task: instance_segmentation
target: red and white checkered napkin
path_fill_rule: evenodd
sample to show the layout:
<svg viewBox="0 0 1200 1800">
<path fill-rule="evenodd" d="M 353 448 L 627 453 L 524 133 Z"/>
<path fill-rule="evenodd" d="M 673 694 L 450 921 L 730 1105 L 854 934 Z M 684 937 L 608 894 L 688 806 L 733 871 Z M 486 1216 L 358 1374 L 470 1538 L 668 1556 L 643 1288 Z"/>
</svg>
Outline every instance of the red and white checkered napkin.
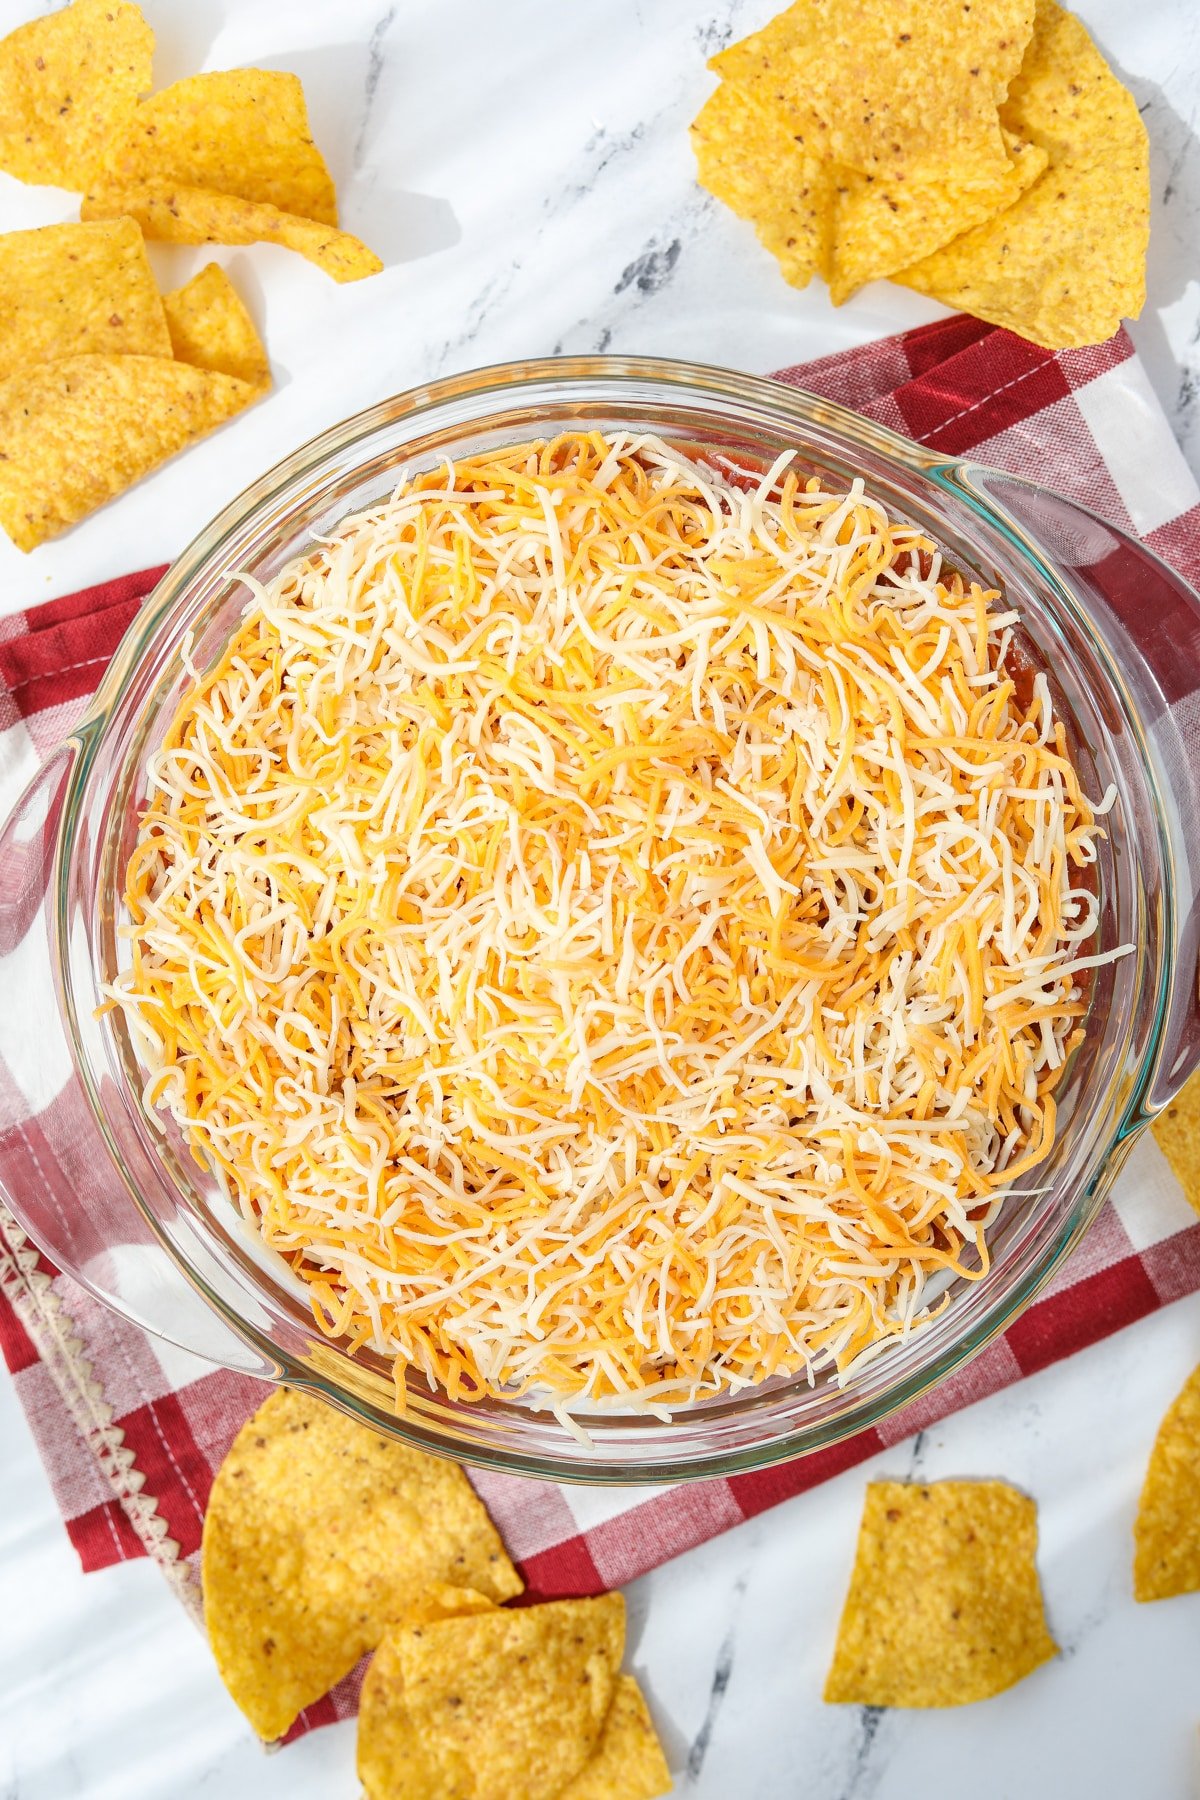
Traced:
<svg viewBox="0 0 1200 1800">
<path fill-rule="evenodd" d="M 1096 1226 L 1052 1286 L 1005 1335 L 956 1376 L 884 1425 L 823 1453 L 756 1474 L 659 1490 L 564 1488 L 488 1473 L 474 1479 L 535 1596 L 582 1594 L 616 1586 L 738 1522 L 829 1477 L 954 1410 L 1097 1340 L 1200 1285 L 1200 1224 L 1152 1148 L 1132 1158 Z M 194 1568 L 212 1472 L 265 1388 L 151 1339 L 106 1311 L 41 1256 L 0 1208 L 0 1344 L 40 1447 L 67 1529 L 86 1571 L 150 1554 L 197 1613 Z M 1052 354 L 969 319 L 956 318 L 783 373 L 783 380 L 818 391 L 930 446 L 1035 475 L 1138 534 L 1194 583 L 1200 583 L 1200 494 L 1125 334 L 1095 349 Z M 161 571 L 151 570 L 0 622 L 0 815 L 79 713 L 120 637 Z M 0 1017 L 0 1127 L 23 1110 L 4 1101 L 20 1093 L 22 1019 Z M 302 1716 L 298 1731 L 353 1712 L 358 1688 L 353 1677 Z M 24 1150 L 36 1180 L 36 1126 L 26 1122 Z"/>
</svg>

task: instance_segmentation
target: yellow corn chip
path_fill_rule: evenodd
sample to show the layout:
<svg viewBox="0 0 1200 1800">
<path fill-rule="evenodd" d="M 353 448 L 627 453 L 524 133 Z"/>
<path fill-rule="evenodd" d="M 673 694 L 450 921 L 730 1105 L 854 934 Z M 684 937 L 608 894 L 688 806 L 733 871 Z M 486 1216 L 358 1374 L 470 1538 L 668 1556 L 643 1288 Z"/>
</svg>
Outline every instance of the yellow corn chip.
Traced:
<svg viewBox="0 0 1200 1800">
<path fill-rule="evenodd" d="M 357 1773 L 369 1800 L 394 1800 L 405 1782 L 417 1792 L 437 1792 L 440 1775 L 436 1761 L 413 1738 L 403 1699 L 403 1683 L 397 1637 L 392 1632 L 385 1636 L 371 1660 L 361 1691 L 358 1714 Z M 494 1602 L 475 1591 L 438 1583 L 425 1590 L 405 1615 L 404 1625 L 414 1625 L 496 1610 Z"/>
<path fill-rule="evenodd" d="M 1049 154 L 1051 170 L 1102 158 L 1106 152 L 1112 157 L 1114 172 L 1123 179 L 1143 165 L 1145 134 L 1131 97 L 1115 75 L 1080 20 L 1052 0 L 1037 0 L 1034 34 L 1002 110 L 1004 124 L 1018 135 L 1041 145 Z M 1131 129 L 1129 114 L 1139 121 L 1137 131 Z"/>
<path fill-rule="evenodd" d="M 1134 1594 L 1138 1601 L 1152 1601 L 1200 1589 L 1200 1369 L 1195 1370 L 1163 1418 L 1151 1455 L 1135 1520 Z"/>
<path fill-rule="evenodd" d="M 17 28 L 0 42 L 0 168 L 26 182 L 83 190 L 94 176 L 105 144 L 125 128 L 140 95 L 151 87 L 154 35 L 137 6 L 122 0 L 74 0 L 74 4 Z"/>
<path fill-rule="evenodd" d="M 1193 1208 L 1200 1213 L 1200 1075 L 1195 1075 L 1154 1122 L 1153 1133 Z"/>
<path fill-rule="evenodd" d="M 131 219 L 103 223 L 54 225 L 0 236 L 0 375 L 37 363 L 77 354 L 171 355 L 171 344 L 162 302 L 146 256 L 142 233 Z"/>
<path fill-rule="evenodd" d="M 96 510 L 188 444 L 212 430 L 259 397 L 256 390 L 228 375 L 192 367 L 165 356 L 79 355 L 29 367 L 0 378 L 0 524 L 18 548 L 27 551 Z"/>
<path fill-rule="evenodd" d="M 828 261 L 834 184 L 829 169 L 805 154 L 775 116 L 763 110 L 740 91 L 725 82 L 709 98 L 690 128 L 700 183 L 739 216 L 752 221 L 763 244 L 778 259 L 785 278 L 794 286 L 804 287 L 815 272 L 824 272 Z"/>
<path fill-rule="evenodd" d="M 398 1628 L 390 1638 L 400 1679 L 391 1692 L 404 1718 L 392 1739 L 391 1786 L 367 1790 L 389 1800 L 445 1800 L 451 1795 L 478 1800 L 556 1800 L 595 1754 L 612 1701 L 624 1643 L 624 1601 L 618 1593 L 595 1600 L 570 1600 Z"/>
<path fill-rule="evenodd" d="M 622 1675 L 617 1680 L 614 1696 L 595 1755 L 576 1778 L 563 1790 L 561 1800 L 654 1800 L 671 1792 L 672 1784 L 669 1769 L 638 1683 L 632 1676 Z"/>
<path fill-rule="evenodd" d="M 234 245 L 273 242 L 298 252 L 339 282 L 351 282 L 379 272 L 384 267 L 379 258 L 355 237 L 336 228 L 280 211 L 274 206 L 203 188 L 145 182 L 129 187 L 97 187 L 86 196 L 81 207 L 81 218 L 94 219 L 128 216 L 135 218 L 147 238 L 183 244 L 217 243 Z"/>
<path fill-rule="evenodd" d="M 992 218 L 1014 203 L 1047 166 L 1047 152 L 1039 146 L 1024 143 L 1005 132 L 1006 145 L 1012 160 L 1005 174 L 987 182 L 964 184 L 952 180 L 941 184 L 868 176 L 851 170 L 839 171 L 829 283 L 833 303 L 839 305 L 866 282 L 887 276 L 929 254 L 967 230 Z"/>
<path fill-rule="evenodd" d="M 214 1482 L 203 1531 L 202 1568 L 206 1622 L 219 1671 L 233 1697 L 262 1737 L 278 1737 L 302 1710 L 348 1672 L 432 1582 L 460 1582 L 500 1601 L 520 1591 L 522 1584 L 484 1510 L 460 1469 L 379 1435 L 306 1395 L 284 1390 L 272 1395 L 239 1433 Z"/>
<path fill-rule="evenodd" d="M 946 1481 L 927 1486 L 882 1482 L 868 1485 L 852 1576 L 825 1691 L 826 1701 L 890 1707 L 941 1707 L 984 1699 L 1011 1686 L 1058 1652 L 1046 1628 L 1036 1568 L 1036 1509 L 1033 1502 L 1003 1482 Z"/>
<path fill-rule="evenodd" d="M 105 159 L 106 181 L 128 185 L 146 180 L 207 188 L 333 226 L 338 222 L 334 184 L 310 133 L 302 85 L 294 74 L 254 69 L 237 69 L 187 77 L 139 104 L 125 133 L 110 145 Z"/>
<path fill-rule="evenodd" d="M 180 361 L 234 376 L 261 391 L 270 386 L 270 370 L 265 350 L 247 310 L 224 271 L 212 262 L 183 287 L 164 296 L 163 302 L 173 355 Z"/>
<path fill-rule="evenodd" d="M 398 1639 L 392 1634 L 386 1635 L 373 1655 L 363 1683 L 359 1703 L 357 1737 L 357 1774 L 367 1800 L 440 1800 L 446 1791 L 438 1760 L 413 1731 L 404 1703 L 404 1685 Z"/>
<path fill-rule="evenodd" d="M 404 1685 L 398 1633 L 389 1633 L 378 1647 L 364 1681 L 359 1708 L 357 1771 L 368 1800 L 408 1800 L 447 1793 L 443 1768 L 430 1748 L 417 1736 L 404 1702 Z M 670 1774 L 642 1693 L 634 1677 L 619 1675 L 594 1754 L 561 1792 L 561 1800 L 655 1800 L 671 1790 Z M 404 1622 L 409 1625 L 496 1611 L 491 1601 L 470 1591 L 444 1587 L 426 1593 Z M 453 1792 L 480 1794 L 473 1775 L 470 1786 Z M 522 1681 L 529 1662 L 518 1664 L 516 1679 Z M 557 1724 L 550 1718 L 546 1729 L 552 1735 Z"/>
<path fill-rule="evenodd" d="M 709 66 L 766 105 L 777 107 L 788 130 L 801 137 L 809 154 L 868 173 L 902 175 L 912 179 L 969 181 L 1002 178 L 1008 165 L 996 111 L 1019 67 L 1033 24 L 1033 0 L 981 0 L 973 6 L 949 0 L 800 0 L 759 31 L 718 54 Z"/>
<path fill-rule="evenodd" d="M 1080 23 L 1050 0 L 1038 0 L 1035 34 L 1002 114 L 1007 129 L 1048 153 L 1048 168 L 1010 208 L 893 277 L 899 282 L 1052 349 L 1106 341 L 1125 317 L 1136 316 L 1144 302 L 1149 216 L 1148 144 L 1134 98 L 1121 86 Z"/>
</svg>

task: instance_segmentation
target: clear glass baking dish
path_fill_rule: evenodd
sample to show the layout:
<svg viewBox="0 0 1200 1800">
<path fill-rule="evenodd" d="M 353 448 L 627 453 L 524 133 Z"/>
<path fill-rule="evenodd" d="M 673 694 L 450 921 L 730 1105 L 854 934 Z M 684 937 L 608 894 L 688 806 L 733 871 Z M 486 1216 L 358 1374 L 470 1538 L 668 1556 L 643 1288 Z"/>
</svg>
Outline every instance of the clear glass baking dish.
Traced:
<svg viewBox="0 0 1200 1800">
<path fill-rule="evenodd" d="M 34 1241 L 100 1299 L 148 1330 L 231 1368 L 310 1388 L 379 1429 L 472 1463 L 562 1481 L 642 1483 L 738 1472 L 823 1448 L 893 1412 L 951 1373 L 1009 1323 L 1064 1261 L 1094 1218 L 1133 1138 L 1200 1062 L 1197 954 L 1200 937 L 1200 774 L 1182 736 L 1180 700 L 1200 684 L 1200 598 L 1138 543 L 1047 488 L 917 447 L 839 407 L 779 384 L 702 366 L 586 357 L 479 370 L 392 398 L 317 437 L 269 472 L 222 512 L 170 569 L 126 635 L 87 714 L 29 789 L 0 836 L 0 1006 L 19 1008 L 27 1042 L 18 1083 L 4 1082 L 0 1115 L 0 1190 Z M 891 513 L 923 526 L 958 566 L 1005 590 L 1048 669 L 1090 793 L 1117 792 L 1098 872 L 1102 947 L 1129 942 L 1134 953 L 1095 972 L 1085 1042 L 1060 1093 L 1060 1133 L 1051 1158 L 1020 1184 L 995 1227 L 988 1275 L 956 1285 L 937 1319 L 857 1369 L 848 1380 L 789 1378 L 683 1410 L 669 1422 L 614 1413 L 588 1420 L 589 1445 L 525 1402 L 455 1403 L 411 1380 L 406 1416 L 395 1417 L 387 1363 L 366 1351 L 353 1357 L 316 1331 L 301 1284 L 235 1216 L 168 1120 L 143 1108 L 136 1059 L 120 1014 L 96 1015 L 102 983 L 115 972 L 123 867 L 134 837 L 146 763 L 189 680 L 180 652 L 186 636 L 198 667 L 215 660 L 246 602 L 235 571 L 268 579 L 318 532 L 392 488 L 403 470 L 577 426 L 652 431 L 697 453 L 762 467 L 787 448 L 835 485 L 860 475 Z"/>
</svg>

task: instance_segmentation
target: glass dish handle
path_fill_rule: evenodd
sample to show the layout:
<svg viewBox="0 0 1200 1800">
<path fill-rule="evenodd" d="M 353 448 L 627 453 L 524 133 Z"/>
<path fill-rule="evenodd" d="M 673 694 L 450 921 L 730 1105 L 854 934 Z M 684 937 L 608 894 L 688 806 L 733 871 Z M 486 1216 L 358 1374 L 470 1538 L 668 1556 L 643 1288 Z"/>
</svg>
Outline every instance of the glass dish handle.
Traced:
<svg viewBox="0 0 1200 1800">
<path fill-rule="evenodd" d="M 1147 748 L 1166 804 L 1176 899 L 1172 954 L 1174 975 L 1156 1063 L 1137 1102 L 1142 1120 L 1157 1113 L 1200 1066 L 1200 596 L 1177 572 L 1134 537 L 1074 502 L 1004 472 L 959 464 L 950 479 L 1009 515 L 1027 553 L 1063 568 L 1086 603 L 1092 624 L 1101 632 L 1146 729 Z"/>
<path fill-rule="evenodd" d="M 0 831 L 0 979 L 6 999 L 6 1017 L 0 1024 L 0 1200 L 36 1247 L 96 1297 L 153 1334 L 208 1360 L 250 1374 L 272 1377 L 279 1373 L 194 1292 L 167 1254 L 114 1162 L 73 1058 L 56 966 L 56 923 L 53 913 L 55 846 L 69 780 L 81 743 L 68 739 L 36 776 Z"/>
</svg>

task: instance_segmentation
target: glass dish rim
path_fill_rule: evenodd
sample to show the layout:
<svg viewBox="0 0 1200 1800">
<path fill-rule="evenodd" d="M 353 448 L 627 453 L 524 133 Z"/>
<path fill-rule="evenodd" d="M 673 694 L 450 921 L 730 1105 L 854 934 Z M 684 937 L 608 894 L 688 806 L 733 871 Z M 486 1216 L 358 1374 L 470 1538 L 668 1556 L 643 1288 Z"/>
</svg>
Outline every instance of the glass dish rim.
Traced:
<svg viewBox="0 0 1200 1800">
<path fill-rule="evenodd" d="M 77 747 L 63 799 L 55 853 L 54 902 L 59 929 L 65 924 L 64 872 L 93 755 L 144 656 L 200 574 L 218 562 L 226 541 L 285 494 L 381 429 L 414 420 L 456 398 L 512 400 L 524 387 L 540 381 L 587 385 L 630 380 L 662 384 L 664 396 L 672 389 L 700 389 L 714 400 L 763 406 L 781 423 L 819 424 L 850 444 L 865 444 L 889 461 L 953 491 L 957 499 L 1031 560 L 1025 534 L 997 503 L 972 491 L 962 474 L 982 464 L 922 447 L 848 409 L 788 383 L 699 364 L 654 358 L 588 356 L 529 360 L 491 365 L 401 392 L 327 428 L 291 452 L 228 503 L 169 567 L 123 639 L 84 717 L 71 735 Z M 603 1462 L 562 1466 L 550 1456 L 472 1443 L 466 1458 L 479 1466 L 559 1481 L 632 1485 L 743 1473 L 824 1449 L 874 1425 L 938 1385 L 1012 1322 L 1057 1269 L 1096 1215 L 1137 1123 L 1140 1081 L 1134 1083 L 1114 1124 L 1103 1161 L 1033 1265 L 959 1337 L 873 1395 L 852 1399 L 830 1419 L 803 1427 L 803 1442 L 788 1434 L 702 1455 L 682 1466 L 653 1460 L 639 1466 Z M 376 1426 L 378 1409 L 292 1359 L 266 1334 L 237 1314 L 180 1256 L 131 1182 L 130 1194 L 172 1265 L 234 1332 L 291 1384 L 306 1387 Z M 388 1424 L 398 1435 L 438 1454 L 462 1454 L 444 1435 L 409 1417 Z M 1161 1040 L 1171 971 L 1160 968 L 1155 1022 L 1138 1075 L 1152 1066 Z M 1039 575 L 1094 636 L 1073 594 L 1044 559 L 1033 557 Z M 1167 907 L 1175 902 L 1170 844 L 1163 842 Z M 1038 492 L 1042 484 L 1006 477 Z M 1096 646 L 1111 664 L 1107 646 Z"/>
</svg>

